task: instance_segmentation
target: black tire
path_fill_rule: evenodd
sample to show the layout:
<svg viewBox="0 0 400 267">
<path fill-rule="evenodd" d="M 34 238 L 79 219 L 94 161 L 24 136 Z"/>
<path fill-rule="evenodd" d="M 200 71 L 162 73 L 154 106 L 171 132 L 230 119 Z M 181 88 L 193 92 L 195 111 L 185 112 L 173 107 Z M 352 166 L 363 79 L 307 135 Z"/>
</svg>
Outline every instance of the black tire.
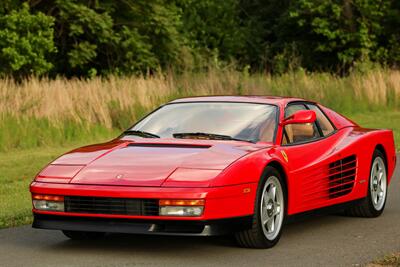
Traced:
<svg viewBox="0 0 400 267">
<path fill-rule="evenodd" d="M 95 240 L 103 238 L 105 235 L 105 233 L 101 232 L 93 232 L 75 231 L 64 230 L 62 231 L 65 236 L 73 240 Z"/>
<path fill-rule="evenodd" d="M 368 178 L 368 192 L 366 198 L 365 198 L 359 203 L 354 206 L 350 207 L 349 209 L 345 210 L 345 214 L 349 216 L 358 217 L 372 218 L 380 216 L 383 212 L 385 207 L 387 196 L 387 188 L 383 206 L 380 210 L 377 210 L 373 204 L 372 200 L 371 187 L 372 186 L 371 181 L 371 173 L 373 165 L 373 163 L 377 157 L 381 158 L 385 164 L 384 163 L 385 167 L 386 174 L 387 176 L 387 170 L 385 157 L 381 151 L 377 150 L 375 150 L 372 158 L 370 170 L 370 175 Z"/>
<path fill-rule="evenodd" d="M 253 248 L 264 249 L 273 247 L 277 244 L 281 236 L 283 227 L 285 222 L 287 210 L 287 190 L 286 185 L 279 171 L 273 167 L 268 166 L 265 170 L 262 178 L 258 186 L 256 200 L 255 205 L 255 209 L 252 221 L 252 228 L 239 232 L 235 233 L 235 237 L 237 242 L 239 246 L 247 248 Z M 275 238 L 271 240 L 267 238 L 264 232 L 263 227 L 261 221 L 261 213 L 260 208 L 264 187 L 268 180 L 272 176 L 276 177 L 279 181 L 283 192 L 283 207 L 284 205 L 283 213 L 283 217 L 279 232 Z"/>
</svg>

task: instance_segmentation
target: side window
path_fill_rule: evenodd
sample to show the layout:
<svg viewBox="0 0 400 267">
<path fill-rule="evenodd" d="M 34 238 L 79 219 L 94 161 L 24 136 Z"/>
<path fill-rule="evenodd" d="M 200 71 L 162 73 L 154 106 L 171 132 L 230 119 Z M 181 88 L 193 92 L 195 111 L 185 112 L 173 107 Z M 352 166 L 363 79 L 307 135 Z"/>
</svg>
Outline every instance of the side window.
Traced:
<svg viewBox="0 0 400 267">
<path fill-rule="evenodd" d="M 318 106 L 311 104 L 307 104 L 307 107 L 311 110 L 315 111 L 317 119 L 317 121 L 322 132 L 324 136 L 331 134 L 335 129 L 332 124 L 326 116 L 321 110 Z"/>
<path fill-rule="evenodd" d="M 304 124 L 290 124 L 285 126 L 283 136 L 282 144 L 289 144 L 303 142 L 311 140 L 320 137 L 320 134 L 316 125 L 316 123 L 308 123 Z M 288 106 L 285 110 L 285 118 L 290 116 L 296 112 L 300 110 L 304 110 L 308 109 L 302 104 L 294 104 Z"/>
<path fill-rule="evenodd" d="M 306 110 L 306 107 L 302 104 L 293 104 L 288 106 L 287 106 L 285 110 L 285 118 L 286 118 L 292 115 L 296 112 L 300 110 Z"/>
</svg>

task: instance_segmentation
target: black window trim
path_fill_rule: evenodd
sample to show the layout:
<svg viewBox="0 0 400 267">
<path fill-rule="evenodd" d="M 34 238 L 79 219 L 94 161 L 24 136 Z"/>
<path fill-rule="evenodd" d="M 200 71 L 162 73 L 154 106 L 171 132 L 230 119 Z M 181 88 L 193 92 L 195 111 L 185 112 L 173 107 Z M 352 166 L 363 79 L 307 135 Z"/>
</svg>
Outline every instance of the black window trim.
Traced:
<svg viewBox="0 0 400 267">
<path fill-rule="evenodd" d="M 325 113 L 319 106 L 317 103 L 309 101 L 294 101 L 287 103 L 287 104 L 284 108 L 283 112 L 285 117 L 286 108 L 291 105 L 302 104 L 307 110 L 311 110 L 310 109 L 307 105 L 313 105 L 317 107 L 328 120 L 331 124 L 334 130 L 329 134 L 327 135 L 323 135 L 323 133 L 321 129 L 317 120 L 315 122 L 317 127 L 320 134 L 320 137 L 310 139 L 310 140 L 287 144 L 282 144 L 283 138 L 284 133 L 285 129 L 283 129 L 282 134 L 281 143 L 280 145 L 284 147 L 289 146 L 301 145 L 319 141 L 329 137 L 336 133 L 337 129 L 330 119 Z"/>
</svg>

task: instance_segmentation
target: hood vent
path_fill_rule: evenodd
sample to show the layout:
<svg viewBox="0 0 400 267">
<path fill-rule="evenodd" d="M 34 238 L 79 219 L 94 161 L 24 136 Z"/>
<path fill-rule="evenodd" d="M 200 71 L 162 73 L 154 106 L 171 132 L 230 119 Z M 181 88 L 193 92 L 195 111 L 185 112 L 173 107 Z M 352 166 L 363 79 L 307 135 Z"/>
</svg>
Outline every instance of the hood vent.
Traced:
<svg viewBox="0 0 400 267">
<path fill-rule="evenodd" d="M 184 144 L 176 144 L 170 143 L 172 144 L 166 143 L 132 143 L 127 146 L 129 147 L 143 147 L 162 148 L 183 148 L 202 149 L 207 149 L 211 147 L 211 145 L 202 145 Z"/>
</svg>

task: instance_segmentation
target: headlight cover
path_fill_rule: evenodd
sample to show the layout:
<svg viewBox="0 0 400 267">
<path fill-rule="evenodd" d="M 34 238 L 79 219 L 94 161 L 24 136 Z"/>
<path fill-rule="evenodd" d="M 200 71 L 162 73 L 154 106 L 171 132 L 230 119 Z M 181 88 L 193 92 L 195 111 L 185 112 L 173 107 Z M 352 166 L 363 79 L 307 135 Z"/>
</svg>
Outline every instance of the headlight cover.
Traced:
<svg viewBox="0 0 400 267">
<path fill-rule="evenodd" d="M 65 183 L 69 183 L 72 178 L 85 166 L 83 165 L 56 165 L 50 164 L 39 173 L 35 179 L 35 181 L 40 182 L 44 182 Z"/>
<path fill-rule="evenodd" d="M 62 212 L 65 210 L 64 207 L 64 197 L 62 196 L 46 195 L 42 195 L 34 194 L 32 197 L 33 207 L 38 210 L 49 211 L 53 211 Z"/>
<path fill-rule="evenodd" d="M 194 199 L 174 200 L 165 199 L 159 201 L 159 216 L 172 216 L 195 217 L 203 216 L 205 201 L 204 199 Z"/>
<path fill-rule="evenodd" d="M 191 207 L 189 206 L 163 206 L 165 207 L 160 207 L 160 216 L 175 216 L 194 217 L 201 216 L 203 213 L 204 207 L 200 206 Z"/>
</svg>

